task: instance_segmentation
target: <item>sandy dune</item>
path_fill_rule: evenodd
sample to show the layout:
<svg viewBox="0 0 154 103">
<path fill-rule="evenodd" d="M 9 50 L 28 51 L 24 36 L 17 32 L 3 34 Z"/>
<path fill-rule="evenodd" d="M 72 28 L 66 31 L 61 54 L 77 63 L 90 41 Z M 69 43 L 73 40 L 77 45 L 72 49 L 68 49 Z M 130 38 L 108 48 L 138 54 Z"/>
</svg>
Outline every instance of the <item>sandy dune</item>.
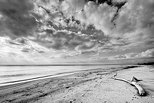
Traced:
<svg viewBox="0 0 154 103">
<path fill-rule="evenodd" d="M 81 71 L 77 73 L 65 76 L 59 77 L 50 78 L 50 79 L 41 80 L 25 83 L 13 85 L 2 87 L 0 87 L 0 102 L 3 103 L 57 103 L 154 103 L 154 67 L 152 66 L 138 66 L 140 67 L 130 68 L 123 68 L 125 67 L 117 68 L 113 68 L 106 70 L 100 68 L 93 70 Z M 148 95 L 142 97 L 137 94 L 137 90 L 132 86 L 124 82 L 115 80 L 113 79 L 112 78 L 115 73 L 117 73 L 117 77 L 129 80 L 134 76 L 138 78 L 144 80 L 139 82 L 146 91 L 147 91 Z"/>
</svg>

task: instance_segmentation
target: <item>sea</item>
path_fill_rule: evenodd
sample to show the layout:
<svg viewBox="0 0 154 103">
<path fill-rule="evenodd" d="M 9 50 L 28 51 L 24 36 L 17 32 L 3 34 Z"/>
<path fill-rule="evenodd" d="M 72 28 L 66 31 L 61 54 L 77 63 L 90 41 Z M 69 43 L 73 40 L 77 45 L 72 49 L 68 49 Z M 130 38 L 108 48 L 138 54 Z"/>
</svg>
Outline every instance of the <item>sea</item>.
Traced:
<svg viewBox="0 0 154 103">
<path fill-rule="evenodd" d="M 104 69 L 109 70 L 109 68 L 121 67 L 119 66 L 121 65 L 72 65 L 74 66 L 70 65 L 65 65 L 43 66 L 45 65 L 41 66 L 25 66 L 21 65 L 23 66 L 0 66 L 0 86 L 8 85 L 18 83 L 30 81 L 41 79 L 54 77 L 59 76 L 66 75 L 83 70 L 97 69 L 100 68 Z"/>
</svg>

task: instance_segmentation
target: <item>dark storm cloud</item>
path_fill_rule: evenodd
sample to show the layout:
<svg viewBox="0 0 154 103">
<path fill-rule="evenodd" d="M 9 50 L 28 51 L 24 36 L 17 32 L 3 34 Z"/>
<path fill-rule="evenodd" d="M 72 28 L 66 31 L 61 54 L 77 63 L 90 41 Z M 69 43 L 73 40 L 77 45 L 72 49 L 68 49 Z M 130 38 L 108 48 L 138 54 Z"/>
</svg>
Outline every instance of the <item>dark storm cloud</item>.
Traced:
<svg viewBox="0 0 154 103">
<path fill-rule="evenodd" d="M 31 34 L 33 30 L 36 25 L 35 19 L 31 16 L 30 17 L 30 12 L 33 8 L 34 7 L 30 0 L 0 0 L 0 13 L 3 17 L 3 19 L 0 19 L 0 22 L 4 25 L 0 25 L 4 27 L 0 27 L 1 28 L 6 28 L 5 31 L 9 31 L 11 36 L 23 36 L 30 35 L 30 32 Z M 2 35 L 1 33 L 0 35 Z"/>
</svg>

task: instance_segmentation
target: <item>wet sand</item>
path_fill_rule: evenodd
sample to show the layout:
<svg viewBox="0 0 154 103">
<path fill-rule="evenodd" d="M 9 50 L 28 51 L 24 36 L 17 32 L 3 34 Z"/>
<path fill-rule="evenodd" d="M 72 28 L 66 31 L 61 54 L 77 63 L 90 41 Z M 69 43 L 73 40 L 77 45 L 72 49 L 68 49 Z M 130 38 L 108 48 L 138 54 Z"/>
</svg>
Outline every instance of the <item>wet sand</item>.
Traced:
<svg viewBox="0 0 154 103">
<path fill-rule="evenodd" d="M 130 66 L 128 67 L 124 67 L 105 69 L 99 68 L 91 70 L 85 70 L 77 72 L 76 73 L 63 76 L 50 78 L 22 83 L 11 85 L 0 87 L 0 103 L 154 103 L 154 67 L 152 66 Z M 146 91 L 148 93 L 146 96 L 142 96 L 142 97 L 137 94 L 137 90 L 132 86 L 127 83 L 120 81 L 118 81 L 111 78 L 115 75 L 116 72 L 117 74 L 117 78 L 123 78 L 121 79 L 131 80 L 133 76 L 137 77 L 139 79 L 144 80 L 139 82 Z"/>
</svg>

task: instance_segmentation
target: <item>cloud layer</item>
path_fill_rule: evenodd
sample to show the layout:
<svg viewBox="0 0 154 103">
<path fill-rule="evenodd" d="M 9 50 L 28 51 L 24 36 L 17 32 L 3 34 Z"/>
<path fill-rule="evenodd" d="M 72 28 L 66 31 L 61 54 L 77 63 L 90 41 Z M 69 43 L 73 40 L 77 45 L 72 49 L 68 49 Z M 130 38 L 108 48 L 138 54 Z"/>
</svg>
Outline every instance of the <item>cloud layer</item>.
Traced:
<svg viewBox="0 0 154 103">
<path fill-rule="evenodd" d="M 0 15 L 2 15 L 2 17 L 0 19 L 0 30 L 4 32 L 5 33 L 10 34 L 10 36 L 24 36 L 32 34 L 32 32 L 36 25 L 35 19 L 31 16 L 30 16 L 29 12 L 34 9 L 32 8 L 34 7 L 30 0 L 0 0 Z M 3 35 L 2 32 L 0 35 Z"/>
<path fill-rule="evenodd" d="M 114 50 L 119 51 L 125 50 L 139 45 L 144 47 L 146 45 L 152 45 L 154 41 L 154 0 L 31 0 L 33 1 L 27 0 L 0 0 L 0 31 L 1 31 L 0 35 L 4 35 L 6 34 L 12 37 L 22 37 L 28 36 L 26 37 L 32 36 L 37 43 L 53 50 L 62 51 L 82 53 L 87 52 L 102 52 L 106 51 L 106 52 Z"/>
<path fill-rule="evenodd" d="M 93 27 L 93 29 L 102 31 L 102 37 L 106 38 L 109 37 L 111 41 L 110 42 L 111 46 L 113 40 L 117 42 L 124 41 L 124 44 L 138 43 L 136 42 L 141 41 L 146 42 L 153 38 L 154 26 L 153 27 L 154 17 L 154 7 L 153 9 L 154 2 L 150 0 L 144 1 L 146 0 L 131 0 L 127 1 L 123 0 L 124 1 L 115 0 L 110 2 L 106 0 L 105 2 L 105 0 L 101 2 L 98 0 L 98 2 L 94 1 L 74 0 L 66 0 L 58 2 L 54 1 L 48 5 L 53 8 L 51 14 L 56 14 L 58 15 L 50 19 L 53 24 L 56 24 L 62 28 L 65 29 L 72 28 L 68 30 L 72 31 L 74 28 L 81 32 L 81 34 L 85 34 L 81 31 L 86 30 L 91 24 Z M 91 33 L 94 37 L 96 35 L 93 32 L 88 34 L 85 36 L 89 36 Z M 47 7 L 46 9 L 52 9 Z"/>
<path fill-rule="evenodd" d="M 128 53 L 126 54 L 113 56 L 108 58 L 109 60 L 122 59 L 128 59 L 141 58 L 149 58 L 154 57 L 154 49 L 148 49 L 148 50 L 138 53 Z"/>
</svg>

